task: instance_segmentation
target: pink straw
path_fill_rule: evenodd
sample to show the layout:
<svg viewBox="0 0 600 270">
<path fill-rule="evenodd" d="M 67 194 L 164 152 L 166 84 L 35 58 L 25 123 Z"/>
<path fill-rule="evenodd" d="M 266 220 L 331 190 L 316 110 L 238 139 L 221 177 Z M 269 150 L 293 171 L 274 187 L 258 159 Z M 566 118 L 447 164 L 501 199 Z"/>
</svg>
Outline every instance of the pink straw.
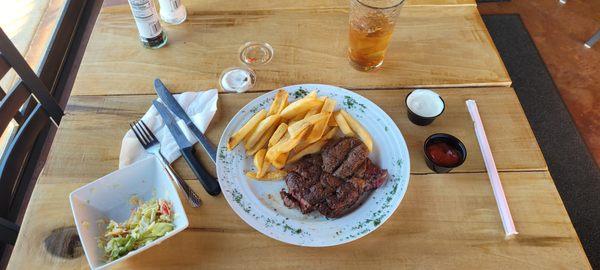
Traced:
<svg viewBox="0 0 600 270">
<path fill-rule="evenodd" d="M 505 232 L 507 237 L 518 234 L 515 227 L 499 176 L 483 125 L 478 110 L 475 100 L 467 100 L 466 102 L 468 110 L 474 123 L 475 133 L 480 146 L 480 148 L 492 187 L 502 221 Z"/>
</svg>

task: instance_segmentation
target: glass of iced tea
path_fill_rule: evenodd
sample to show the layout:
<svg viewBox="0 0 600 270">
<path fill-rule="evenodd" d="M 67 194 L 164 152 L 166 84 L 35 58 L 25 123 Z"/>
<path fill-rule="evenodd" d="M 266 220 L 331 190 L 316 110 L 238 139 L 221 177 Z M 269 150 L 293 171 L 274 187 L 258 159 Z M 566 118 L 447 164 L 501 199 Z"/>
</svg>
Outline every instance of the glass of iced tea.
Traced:
<svg viewBox="0 0 600 270">
<path fill-rule="evenodd" d="M 386 51 L 394 29 L 396 19 L 405 0 L 350 0 L 349 33 L 349 44 L 348 55 L 351 65 L 358 70 L 363 71 L 369 71 L 377 68 L 382 65 Z"/>
</svg>

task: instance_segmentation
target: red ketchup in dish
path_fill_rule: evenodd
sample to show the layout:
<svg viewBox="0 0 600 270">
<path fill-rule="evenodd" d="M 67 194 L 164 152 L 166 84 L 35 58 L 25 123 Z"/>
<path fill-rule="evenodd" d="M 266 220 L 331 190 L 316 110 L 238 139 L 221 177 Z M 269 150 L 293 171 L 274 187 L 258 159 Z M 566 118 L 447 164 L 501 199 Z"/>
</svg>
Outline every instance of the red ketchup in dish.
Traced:
<svg viewBox="0 0 600 270">
<path fill-rule="evenodd" d="M 451 145 L 445 142 L 435 142 L 427 146 L 426 150 L 428 155 L 433 163 L 440 166 L 447 167 L 452 167 L 460 162 L 461 158 L 459 151 Z"/>
</svg>

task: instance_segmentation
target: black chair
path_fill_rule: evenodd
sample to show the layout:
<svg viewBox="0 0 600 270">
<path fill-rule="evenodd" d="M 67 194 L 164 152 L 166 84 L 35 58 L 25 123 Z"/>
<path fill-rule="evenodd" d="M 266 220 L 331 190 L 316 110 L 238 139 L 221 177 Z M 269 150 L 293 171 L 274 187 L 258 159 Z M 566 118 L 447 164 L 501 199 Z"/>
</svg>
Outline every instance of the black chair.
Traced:
<svg viewBox="0 0 600 270">
<path fill-rule="evenodd" d="M 34 72 L 3 31 L 0 28 L 0 77 L 4 76 L 12 68 L 20 78 L 9 91 L 0 90 L 0 131 L 5 131 L 13 119 L 16 121 L 16 132 L 4 135 L 11 136 L 0 160 L 0 251 L 4 250 L 4 245 L 9 244 L 14 245 L 18 232 L 19 226 L 15 223 L 29 186 L 45 141 L 52 124 L 58 125 L 64 112 L 51 94 L 48 88 Z"/>
<path fill-rule="evenodd" d="M 0 264 L 6 245 L 14 245 L 19 229 L 17 222 L 31 185 L 36 177 L 36 169 L 45 158 L 45 154 L 63 114 L 63 107 L 66 103 L 90 34 L 102 4 L 103 0 L 66 0 L 58 22 L 36 75 L 3 31 L 0 28 L 0 78 L 4 77 L 9 70 L 13 69 L 19 78 L 11 89 L 0 89 L 0 135 L 4 132 L 12 121 L 16 121 L 17 127 L 4 152 L 0 152 Z"/>
</svg>

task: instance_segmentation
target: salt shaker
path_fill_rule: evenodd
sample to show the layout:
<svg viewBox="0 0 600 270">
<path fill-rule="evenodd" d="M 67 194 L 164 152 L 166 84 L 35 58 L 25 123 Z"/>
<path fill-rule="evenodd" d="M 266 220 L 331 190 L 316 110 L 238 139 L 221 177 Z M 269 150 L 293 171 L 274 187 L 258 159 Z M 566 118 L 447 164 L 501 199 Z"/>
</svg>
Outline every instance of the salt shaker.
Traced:
<svg viewBox="0 0 600 270">
<path fill-rule="evenodd" d="M 187 16 L 186 7 L 181 4 L 181 0 L 159 0 L 160 10 L 160 15 L 161 19 L 167 23 L 176 25 L 184 22 Z"/>
</svg>

